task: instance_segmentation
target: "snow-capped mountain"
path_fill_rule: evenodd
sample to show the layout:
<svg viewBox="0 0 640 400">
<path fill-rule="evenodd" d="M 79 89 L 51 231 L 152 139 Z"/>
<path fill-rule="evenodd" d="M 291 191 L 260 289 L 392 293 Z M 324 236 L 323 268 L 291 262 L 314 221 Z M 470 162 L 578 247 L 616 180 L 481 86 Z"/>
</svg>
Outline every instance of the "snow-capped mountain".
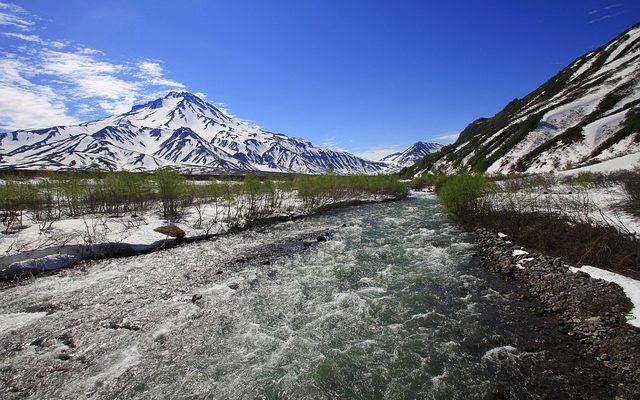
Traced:
<svg viewBox="0 0 640 400">
<path fill-rule="evenodd" d="M 73 126 L 61 126 L 36 130 L 23 130 L 0 134 L 0 166 L 22 168 L 98 168 L 114 170 L 119 169 L 138 171 L 152 170 L 165 165 L 174 166 L 184 171 L 201 172 L 248 171 L 322 173 L 330 169 L 338 173 L 378 173 L 387 167 L 386 163 L 368 161 L 345 152 L 318 147 L 307 141 L 251 127 L 229 116 L 214 106 L 188 92 L 170 92 L 166 96 L 142 105 L 135 106 L 127 113 Z"/>
<path fill-rule="evenodd" d="M 380 160 L 399 167 L 405 167 L 413 165 L 419 160 L 426 156 L 439 150 L 443 146 L 436 143 L 427 143 L 420 141 L 418 141 L 402 152 L 397 152 L 387 155 Z"/>
<path fill-rule="evenodd" d="M 514 100 L 492 118 L 481 118 L 471 123 L 462 133 L 453 145 L 444 147 L 440 152 L 424 159 L 408 171 L 407 175 L 431 169 L 452 170 L 463 166 L 475 171 L 502 172 L 516 171 L 525 172 L 539 172 L 565 169 L 605 162 L 602 166 L 627 164 L 628 169 L 640 160 L 640 24 L 631 28 L 605 45 L 577 59 L 540 87 L 523 98 Z"/>
</svg>

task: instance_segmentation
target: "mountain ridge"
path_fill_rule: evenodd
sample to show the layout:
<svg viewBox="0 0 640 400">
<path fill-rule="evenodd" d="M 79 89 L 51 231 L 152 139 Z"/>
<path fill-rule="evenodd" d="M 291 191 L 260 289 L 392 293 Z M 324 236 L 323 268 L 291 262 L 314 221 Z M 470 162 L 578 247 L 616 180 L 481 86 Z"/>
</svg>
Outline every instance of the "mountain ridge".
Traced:
<svg viewBox="0 0 640 400">
<path fill-rule="evenodd" d="M 215 106 L 188 92 L 171 91 L 163 97 L 133 107 L 128 112 L 74 125 L 0 133 L 0 166 L 27 169 L 39 168 L 56 169 L 74 168 L 83 169 L 97 168 L 113 170 L 149 171 L 167 164 L 188 172 L 203 173 L 237 172 L 322 173 L 331 170 L 341 174 L 364 173 L 379 173 L 388 169 L 388 164 L 363 159 L 349 153 L 315 146 L 309 141 L 252 127 L 229 116 Z"/>
<path fill-rule="evenodd" d="M 386 162 L 401 167 L 411 166 L 424 157 L 440 149 L 442 145 L 435 143 L 418 141 L 402 151 L 392 153 L 381 158 L 380 161 Z"/>
<path fill-rule="evenodd" d="M 401 171 L 402 175 L 410 176 L 427 171 L 439 170 L 451 172 L 460 168 L 478 172 L 548 172 L 596 164 L 632 154 L 640 154 L 640 69 L 640 24 L 636 24 L 602 46 L 579 57 L 538 88 L 521 99 L 516 99 L 492 117 L 476 119 L 463 130 L 456 142 L 421 160 L 414 166 Z"/>
</svg>

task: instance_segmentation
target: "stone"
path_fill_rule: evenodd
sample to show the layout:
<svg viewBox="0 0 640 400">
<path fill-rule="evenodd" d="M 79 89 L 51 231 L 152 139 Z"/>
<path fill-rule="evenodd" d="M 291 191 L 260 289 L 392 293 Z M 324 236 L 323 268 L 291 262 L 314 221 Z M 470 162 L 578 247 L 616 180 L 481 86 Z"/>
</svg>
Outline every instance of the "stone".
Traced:
<svg viewBox="0 0 640 400">
<path fill-rule="evenodd" d="M 231 283 L 227 286 L 231 289 L 236 290 L 239 288 L 239 283 L 233 282 L 234 283 Z"/>
<path fill-rule="evenodd" d="M 327 240 L 326 236 L 322 235 L 319 235 L 317 238 L 317 242 L 326 242 Z"/>
<path fill-rule="evenodd" d="M 197 302 L 203 298 L 202 294 L 194 294 L 192 297 L 191 301 L 192 303 L 196 303 Z"/>
<path fill-rule="evenodd" d="M 155 228 L 154 231 L 155 231 L 168 236 L 178 238 L 183 238 L 187 235 L 186 234 L 182 229 L 175 225 L 166 225 Z"/>
</svg>

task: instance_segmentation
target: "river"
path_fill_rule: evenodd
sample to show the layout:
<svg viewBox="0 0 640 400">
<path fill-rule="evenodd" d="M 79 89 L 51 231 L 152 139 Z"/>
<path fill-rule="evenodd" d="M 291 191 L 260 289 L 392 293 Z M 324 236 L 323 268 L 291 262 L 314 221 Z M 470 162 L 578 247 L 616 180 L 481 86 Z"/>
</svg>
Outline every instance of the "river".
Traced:
<svg viewBox="0 0 640 400">
<path fill-rule="evenodd" d="M 413 399 L 540 398 L 577 398 L 590 392 L 578 372 L 571 372 L 571 353 L 546 349 L 548 342 L 539 342 L 535 329 L 562 347 L 542 318 L 526 314 L 526 305 L 515 299 L 508 284 L 481 271 L 471 236 L 445 220 L 436 197 L 422 193 L 403 201 L 352 207 L 286 223 L 280 223 L 141 256 L 95 262 L 4 288 L 0 292 L 0 375 L 3 398 L 25 398 L 260 399 Z M 328 237 L 326 242 L 315 241 L 320 234 Z M 305 247 L 302 238 L 313 245 Z"/>
</svg>

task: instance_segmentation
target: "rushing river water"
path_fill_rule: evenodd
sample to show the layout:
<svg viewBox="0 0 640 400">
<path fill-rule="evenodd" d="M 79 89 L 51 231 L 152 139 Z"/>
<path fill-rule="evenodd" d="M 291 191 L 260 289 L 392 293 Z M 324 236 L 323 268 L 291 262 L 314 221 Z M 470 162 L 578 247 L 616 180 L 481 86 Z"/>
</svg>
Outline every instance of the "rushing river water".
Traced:
<svg viewBox="0 0 640 400">
<path fill-rule="evenodd" d="M 435 197 L 423 195 L 399 202 L 353 207 L 297 221 L 274 225 L 143 256 L 100 262 L 4 289 L 0 292 L 1 398 L 21 398 L 30 394 L 32 398 L 295 399 L 534 398 L 556 390 L 557 397 L 563 397 L 563 391 L 553 388 L 568 384 L 565 376 L 549 372 L 555 361 L 546 351 L 527 345 L 521 337 L 528 327 L 522 315 L 505 316 L 503 311 L 511 301 L 477 266 L 472 238 L 444 220 Z M 328 241 L 315 244 L 317 235 L 327 232 Z M 313 239 L 313 246 L 304 247 L 301 238 Z"/>
</svg>

